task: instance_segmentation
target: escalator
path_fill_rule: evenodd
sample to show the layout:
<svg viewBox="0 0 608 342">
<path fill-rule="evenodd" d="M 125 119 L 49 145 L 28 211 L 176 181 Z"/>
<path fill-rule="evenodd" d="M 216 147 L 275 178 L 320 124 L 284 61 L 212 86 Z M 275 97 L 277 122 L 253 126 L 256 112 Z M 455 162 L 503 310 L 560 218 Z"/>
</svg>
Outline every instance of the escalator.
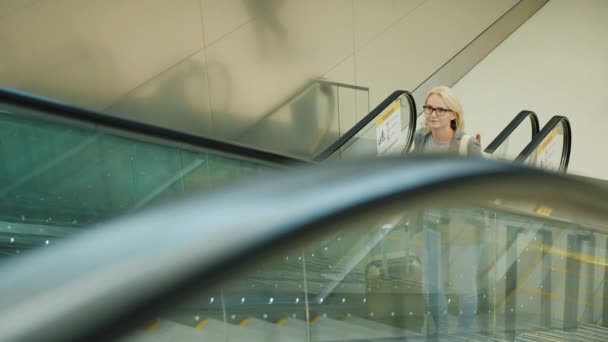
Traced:
<svg viewBox="0 0 608 342">
<path fill-rule="evenodd" d="M 547 170 L 565 173 L 568 168 L 571 150 L 572 140 L 571 126 L 569 120 L 563 116 L 556 115 L 549 120 L 538 134 L 521 152 L 514 160 L 517 162 Z"/>
<path fill-rule="evenodd" d="M 35 247 L 45 247 L 53 244 L 63 236 L 79 232 L 91 226 L 151 206 L 162 204 L 190 194 L 210 191 L 240 180 L 267 173 L 278 168 L 309 162 L 243 146 L 186 134 L 130 121 L 70 106 L 66 104 L 5 89 L 0 89 L 1 140 L 1 158 L 8 161 L 0 172 L 0 222 L 0 255 L 14 255 Z M 395 91 L 350 130 L 313 158 L 318 163 L 328 160 L 345 160 L 379 155 L 401 154 L 410 149 L 416 120 L 416 108 L 412 95 L 405 91 Z M 510 160 L 537 135 L 539 128 L 538 120 L 534 112 L 524 111 L 516 116 L 487 148 L 486 153 Z M 377 147 L 377 124 L 389 116 L 398 119 L 400 133 L 394 144 L 380 153 Z"/>
<path fill-rule="evenodd" d="M 276 169 L 309 162 L 232 143 L 195 136 L 74 107 L 67 104 L 6 89 L 0 89 L 0 156 L 4 161 L 0 173 L 0 256 L 20 255 L 27 250 L 52 246 L 63 237 L 81 232 L 97 224 L 194 193 L 208 192 L 234 182 L 268 173 Z M 407 119 L 416 113 L 410 95 L 404 91 L 392 94 L 385 102 L 393 105 L 403 103 L 403 141 L 408 141 L 412 133 Z M 365 125 L 384 111 L 380 105 L 364 118 Z M 357 137 L 357 147 L 367 146 L 368 140 Z M 352 130 L 344 136 L 355 136 L 356 131 Z"/>
<path fill-rule="evenodd" d="M 606 252 L 608 248 L 608 191 L 589 184 L 557 174 L 489 160 L 413 157 L 409 160 L 392 158 L 292 169 L 251 184 L 149 210 L 115 221 L 49 249 L 32 252 L 2 266 L 0 339 L 7 341 L 28 340 L 147 341 L 388 341 L 397 340 L 420 341 L 603 341 L 608 337 L 607 319 Z M 538 214 L 539 205 L 547 209 Z"/>
<path fill-rule="evenodd" d="M 199 295 L 197 299 L 162 314 L 145 325 L 132 339 L 162 340 L 167 336 L 184 340 L 199 338 L 202 332 L 211 340 L 340 340 L 422 339 L 433 335 L 432 315 L 428 310 L 422 264 L 427 230 L 444 230 L 453 222 L 460 222 L 462 234 L 449 238 L 448 244 L 461 245 L 471 229 L 485 240 L 479 241 L 477 279 L 478 308 L 488 310 L 487 315 L 477 314 L 474 332 L 457 330 L 461 293 L 448 285 L 445 289 L 448 328 L 440 334 L 456 338 L 534 339 L 537 334 L 580 333 L 569 315 L 573 309 L 563 310 L 561 317 L 553 318 L 552 307 L 542 300 L 547 296 L 562 306 L 570 305 L 572 286 L 550 292 L 560 280 L 527 286 L 537 278 L 555 278 L 556 271 L 566 268 L 558 263 L 541 264 L 546 259 L 566 257 L 570 263 L 584 263 L 594 251 L 583 259 L 577 249 L 585 242 L 569 242 L 573 221 L 586 232 L 598 232 L 597 223 L 582 221 L 571 213 L 562 215 L 547 202 L 541 205 L 521 193 L 514 202 L 490 197 L 467 209 L 453 203 L 440 206 L 433 201 L 429 208 L 395 209 L 390 201 L 384 204 L 389 211 L 330 227 L 308 245 L 274 255 L 273 262 Z M 50 250 L 64 236 L 88 230 L 92 226 L 150 207 L 159 207 L 191 192 L 212 191 L 243 177 L 269 174 L 287 164 L 303 164 L 307 162 L 230 144 L 112 118 L 49 101 L 10 93 L 12 102 L 3 97 L 3 159 L 13 161 L 5 166 L 0 213 L 3 221 L 2 254 L 13 255 L 35 247 Z M 486 153 L 560 171 L 567 167 L 571 141 L 568 120 L 561 117 L 553 118 L 540 133 L 532 112 L 521 112 L 488 147 Z M 406 92 L 394 93 L 359 124 L 337 144 L 330 146 L 323 159 L 348 159 L 376 154 L 375 119 L 390 111 L 391 105 L 409 106 Z M 535 300 L 551 319 L 541 324 L 532 322 L 521 303 Z M 414 119 L 401 127 L 404 135 L 393 148 L 399 152 L 409 150 Z M 596 275 L 591 282 L 582 285 L 591 304 L 602 295 Z M 595 323 L 597 307 L 578 309 L 590 318 L 580 329 L 603 332 Z M 450 279 L 458 265 L 445 260 L 443 278 Z M 437 176 L 430 160 L 419 167 Z M 165 229 L 184 229 L 182 224 L 167 222 Z M 602 263 L 594 260 L 590 275 Z M 543 254 L 528 257 L 524 250 Z M 565 283 L 574 283 L 566 271 Z M 303 182 L 311 180 L 300 172 Z M 491 233 L 500 238 L 486 239 Z"/>
</svg>

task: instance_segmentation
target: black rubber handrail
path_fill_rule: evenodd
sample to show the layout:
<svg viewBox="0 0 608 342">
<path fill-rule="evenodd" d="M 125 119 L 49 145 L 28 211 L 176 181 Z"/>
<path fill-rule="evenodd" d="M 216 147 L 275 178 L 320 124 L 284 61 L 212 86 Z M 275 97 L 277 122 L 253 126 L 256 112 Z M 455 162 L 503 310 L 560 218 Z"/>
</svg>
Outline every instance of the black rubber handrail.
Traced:
<svg viewBox="0 0 608 342">
<path fill-rule="evenodd" d="M 465 197 L 468 203 L 480 203 L 490 198 L 508 198 L 538 201 L 608 222 L 608 193 L 605 189 L 574 179 L 516 165 L 491 160 L 435 159 L 427 157 L 414 157 L 407 160 L 396 157 L 378 160 L 351 162 L 325 167 L 296 170 L 241 187 L 229 189 L 210 197 L 198 197 L 117 220 L 51 248 L 35 251 L 2 266 L 0 274 L 6 275 L 0 285 L 0 316 L 4 325 L 0 332 L 0 339 L 6 341 L 51 339 L 62 340 L 109 340 L 112 334 L 127 332 L 133 325 L 155 317 L 159 311 L 183 300 L 191 294 L 218 284 L 222 279 L 245 267 L 255 267 L 261 259 L 288 248 L 294 248 L 316 234 L 329 234 L 344 227 L 339 223 L 355 221 L 369 215 L 386 213 L 387 206 L 397 206 L 401 211 L 447 198 L 460 205 Z M 48 303 L 67 303 L 57 315 L 57 308 Z M 226 215 L 227 207 L 237 211 L 240 215 Z"/>
<path fill-rule="evenodd" d="M 315 161 L 322 161 L 326 159 L 341 148 L 345 144 L 349 141 L 368 124 L 371 122 L 396 100 L 404 94 L 408 100 L 410 116 L 408 136 L 406 142 L 405 151 L 408 151 L 411 144 L 416 124 L 417 115 L 416 114 L 416 106 L 414 98 L 410 92 L 403 90 L 397 90 L 392 93 L 361 120 L 331 145 L 314 158 Z"/>
<path fill-rule="evenodd" d="M 59 101 L 26 93 L 12 89 L 0 87 L 0 103 L 8 104 L 14 106 L 36 111 L 46 115 L 98 125 L 109 128 L 180 143 L 186 144 L 194 147 L 216 151 L 244 158 L 248 158 L 273 164 L 288 165 L 309 162 L 299 159 L 223 141 L 178 131 L 171 129 L 125 119 L 108 113 L 104 113 L 79 107 Z"/>
<path fill-rule="evenodd" d="M 513 119 L 511 121 L 496 137 L 486 148 L 483 152 L 491 154 L 495 152 L 498 147 L 502 145 L 519 126 L 521 124 L 527 119 L 529 118 L 531 125 L 531 135 L 530 142 L 539 132 L 540 126 L 538 117 L 535 112 L 527 110 L 523 110 Z"/>
<path fill-rule="evenodd" d="M 560 164 L 558 172 L 562 173 L 566 173 L 569 163 L 571 151 L 572 137 L 571 126 L 567 117 L 563 116 L 553 116 L 536 136 L 524 149 L 515 160 L 521 163 L 525 162 L 538 148 L 554 129 L 560 125 L 563 125 L 563 140 L 562 154 L 560 160 Z"/>
</svg>

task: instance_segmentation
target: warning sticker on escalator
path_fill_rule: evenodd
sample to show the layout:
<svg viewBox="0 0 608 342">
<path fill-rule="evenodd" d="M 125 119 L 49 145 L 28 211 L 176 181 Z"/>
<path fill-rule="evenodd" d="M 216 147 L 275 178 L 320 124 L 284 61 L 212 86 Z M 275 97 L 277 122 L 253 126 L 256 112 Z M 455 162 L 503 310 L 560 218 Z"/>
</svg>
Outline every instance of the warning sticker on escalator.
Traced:
<svg viewBox="0 0 608 342">
<path fill-rule="evenodd" d="M 557 127 L 556 129 L 552 131 L 538 148 L 536 152 L 536 164 L 539 168 L 547 170 L 558 171 L 560 167 L 561 163 L 561 159 L 563 143 L 563 139 L 561 129 L 561 127 Z"/>
<path fill-rule="evenodd" d="M 397 145 L 401 138 L 401 104 L 399 100 L 397 100 L 382 113 L 378 117 L 375 122 L 376 128 L 376 136 L 377 154 L 380 155 L 386 154 L 393 146 Z"/>
</svg>

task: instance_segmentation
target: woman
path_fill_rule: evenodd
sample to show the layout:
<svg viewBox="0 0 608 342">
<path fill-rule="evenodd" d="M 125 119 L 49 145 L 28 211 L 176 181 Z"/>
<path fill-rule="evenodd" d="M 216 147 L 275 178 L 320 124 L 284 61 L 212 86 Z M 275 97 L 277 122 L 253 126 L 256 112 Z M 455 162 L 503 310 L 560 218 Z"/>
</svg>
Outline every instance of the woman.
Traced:
<svg viewBox="0 0 608 342">
<path fill-rule="evenodd" d="M 425 119 L 425 127 L 416 131 L 414 137 L 414 152 L 423 153 L 448 153 L 472 156 L 482 156 L 480 144 L 472 137 L 464 133 L 464 117 L 462 105 L 457 97 L 454 93 L 451 88 L 444 86 L 438 86 L 430 91 L 426 98 L 424 107 Z"/>
<path fill-rule="evenodd" d="M 452 272 L 459 275 L 450 280 L 452 293 L 459 299 L 458 325 L 461 333 L 476 333 L 477 295 L 477 271 L 480 254 L 480 241 L 483 221 L 470 219 L 471 213 L 464 213 L 446 208 L 425 211 L 422 223 L 424 240 L 422 260 L 423 281 L 427 300 L 428 312 L 434 323 L 434 328 L 429 323 L 429 334 L 434 338 L 448 331 L 448 302 L 445 285 Z M 414 152 L 423 153 L 446 153 L 482 157 L 480 144 L 472 137 L 464 133 L 464 119 L 462 105 L 452 90 L 444 85 L 431 89 L 426 98 L 424 107 L 425 119 L 425 127 L 416 131 L 414 137 Z M 454 261 L 453 266 L 448 266 L 450 260 Z"/>
</svg>

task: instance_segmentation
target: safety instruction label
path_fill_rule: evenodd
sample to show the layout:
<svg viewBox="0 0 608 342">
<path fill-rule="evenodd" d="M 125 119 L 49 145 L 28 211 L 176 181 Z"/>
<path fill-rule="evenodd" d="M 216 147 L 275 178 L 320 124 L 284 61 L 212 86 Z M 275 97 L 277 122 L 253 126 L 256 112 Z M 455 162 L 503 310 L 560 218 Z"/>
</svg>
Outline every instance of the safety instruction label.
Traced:
<svg viewBox="0 0 608 342">
<path fill-rule="evenodd" d="M 376 135 L 377 155 L 384 155 L 388 150 L 400 141 L 401 133 L 401 104 L 399 100 L 397 100 L 387 108 L 386 108 L 384 112 L 379 115 L 375 122 L 376 128 Z"/>
<path fill-rule="evenodd" d="M 560 166 L 561 160 L 561 154 L 560 143 L 564 139 L 559 139 L 558 136 L 562 128 L 558 127 L 549 134 L 546 139 L 538 148 L 536 154 L 537 166 L 543 169 L 549 170 L 558 171 Z"/>
</svg>

